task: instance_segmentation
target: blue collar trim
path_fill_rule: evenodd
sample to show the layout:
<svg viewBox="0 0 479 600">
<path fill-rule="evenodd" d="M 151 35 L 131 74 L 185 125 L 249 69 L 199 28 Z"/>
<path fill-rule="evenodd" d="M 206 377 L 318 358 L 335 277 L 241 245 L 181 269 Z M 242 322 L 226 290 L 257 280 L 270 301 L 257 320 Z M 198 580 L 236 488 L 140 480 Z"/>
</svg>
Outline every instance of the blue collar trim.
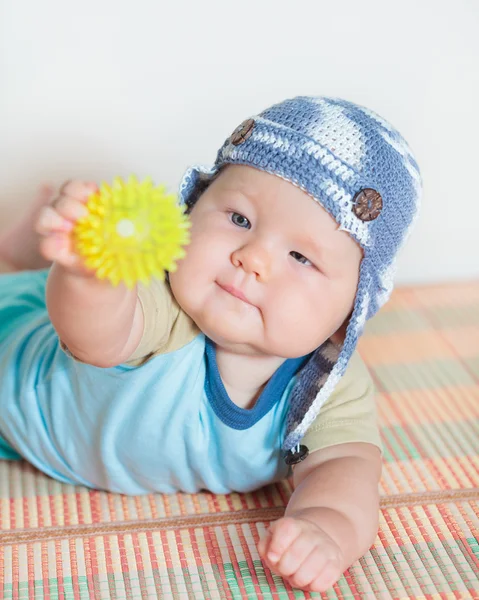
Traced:
<svg viewBox="0 0 479 600">
<path fill-rule="evenodd" d="M 293 359 L 287 359 L 277 370 L 268 382 L 253 408 L 247 409 L 239 407 L 230 399 L 221 379 L 216 359 L 216 348 L 214 342 L 205 336 L 205 350 L 206 370 L 205 391 L 209 401 L 215 413 L 221 421 L 230 427 L 239 430 L 248 429 L 268 413 L 271 409 L 281 398 L 287 386 L 292 378 L 306 362 L 311 355 Z"/>
</svg>

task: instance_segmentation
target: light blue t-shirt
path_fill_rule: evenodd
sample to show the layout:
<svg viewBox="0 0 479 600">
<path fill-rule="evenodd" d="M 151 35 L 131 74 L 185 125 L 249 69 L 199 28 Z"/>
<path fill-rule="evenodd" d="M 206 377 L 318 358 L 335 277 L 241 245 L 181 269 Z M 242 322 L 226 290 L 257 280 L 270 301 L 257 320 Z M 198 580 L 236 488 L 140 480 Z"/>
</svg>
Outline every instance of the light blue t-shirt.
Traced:
<svg viewBox="0 0 479 600">
<path fill-rule="evenodd" d="M 229 399 L 218 372 L 214 344 L 202 334 L 177 351 L 157 356 L 139 367 L 125 366 L 103 369 L 75 361 L 62 350 L 45 308 L 45 287 L 47 271 L 39 271 L 0 275 L 0 458 L 11 459 L 24 458 L 45 473 L 63 482 L 128 494 L 187 492 L 192 493 L 205 489 L 215 493 L 246 492 L 283 478 L 289 474 L 281 453 L 289 396 L 297 372 L 307 358 L 287 360 L 273 376 L 252 409 L 241 409 Z"/>
</svg>

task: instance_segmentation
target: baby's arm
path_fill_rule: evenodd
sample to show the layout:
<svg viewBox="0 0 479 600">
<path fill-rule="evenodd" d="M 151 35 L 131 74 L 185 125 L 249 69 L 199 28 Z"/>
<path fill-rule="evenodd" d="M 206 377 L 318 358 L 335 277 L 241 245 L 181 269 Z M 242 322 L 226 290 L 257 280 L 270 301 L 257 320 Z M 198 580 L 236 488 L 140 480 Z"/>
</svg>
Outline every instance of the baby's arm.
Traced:
<svg viewBox="0 0 479 600">
<path fill-rule="evenodd" d="M 52 206 L 45 207 L 39 217 L 36 229 L 41 236 L 40 249 L 43 256 L 54 262 L 48 278 L 46 297 L 49 316 L 60 338 L 74 356 L 84 362 L 102 367 L 114 366 L 124 361 L 132 354 L 139 342 L 143 331 L 143 313 L 135 290 L 129 290 L 123 285 L 115 287 L 104 281 L 99 280 L 83 266 L 81 258 L 72 250 L 70 233 L 76 220 L 86 214 L 85 202 L 97 186 L 78 181 L 67 182 Z"/>
<path fill-rule="evenodd" d="M 379 501 L 378 484 L 381 472 L 381 457 L 379 449 L 373 443 L 341 443 L 312 453 L 301 463 L 295 466 L 293 475 L 295 488 L 283 518 L 272 523 L 265 538 L 260 541 L 259 548 L 260 555 L 272 570 L 287 579 L 294 586 L 313 591 L 324 591 L 336 582 L 344 571 L 356 560 L 366 553 L 373 543 L 377 533 L 379 513 Z"/>
</svg>

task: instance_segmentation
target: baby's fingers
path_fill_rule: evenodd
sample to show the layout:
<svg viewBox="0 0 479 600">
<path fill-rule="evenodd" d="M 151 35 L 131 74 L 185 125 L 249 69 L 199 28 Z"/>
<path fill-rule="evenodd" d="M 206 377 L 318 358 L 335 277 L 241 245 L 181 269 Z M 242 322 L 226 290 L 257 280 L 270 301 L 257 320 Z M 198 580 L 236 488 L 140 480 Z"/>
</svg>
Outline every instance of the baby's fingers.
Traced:
<svg viewBox="0 0 479 600">
<path fill-rule="evenodd" d="M 66 233 L 71 231 L 73 229 L 74 223 L 62 217 L 55 209 L 50 206 L 44 206 L 39 214 L 38 219 L 35 225 L 35 229 L 37 233 L 43 236 L 47 236 L 56 232 L 62 232 Z"/>
<path fill-rule="evenodd" d="M 88 211 L 84 203 L 77 199 L 69 196 L 61 195 L 58 199 L 54 201 L 54 210 L 62 217 L 68 221 L 73 222 L 73 223 L 87 215 Z"/>
<path fill-rule="evenodd" d="M 286 550 L 301 534 L 301 528 L 295 519 L 285 517 L 272 523 L 269 530 L 272 537 L 267 551 L 266 558 L 273 566 L 279 561 Z"/>
<path fill-rule="evenodd" d="M 85 206 L 89 197 L 99 189 L 95 183 L 74 180 L 64 183 L 59 191 L 57 198 L 53 200 L 52 205 L 54 209 L 60 216 L 69 221 L 74 222 L 88 214 L 86 206 Z"/>
<path fill-rule="evenodd" d="M 328 558 L 328 552 L 319 547 L 315 547 L 311 552 L 304 557 L 291 576 L 287 576 L 289 581 L 292 586 L 313 591 L 325 591 L 335 583 L 341 575 L 340 562 L 338 558 Z"/>
<path fill-rule="evenodd" d="M 94 276 L 94 272 L 90 269 L 86 267 L 81 257 L 73 251 L 73 243 L 71 237 L 67 234 L 55 233 L 48 236 L 40 237 L 39 248 L 41 255 L 48 261 L 57 263 L 66 269 L 70 273 L 83 277 L 90 277 Z"/>
<path fill-rule="evenodd" d="M 278 562 L 274 567 L 275 571 L 282 576 L 289 579 L 291 575 L 296 574 L 301 567 L 303 563 L 315 548 L 314 543 L 309 536 L 302 534 L 297 537 L 284 552 Z M 312 575 L 307 584 L 313 579 Z M 301 584 L 295 583 L 299 586 Z"/>
<path fill-rule="evenodd" d="M 310 591 L 317 592 L 321 592 L 325 591 L 335 584 L 339 579 L 342 575 L 340 567 L 334 562 L 329 561 L 325 566 L 320 575 L 313 579 L 313 580 L 308 586 Z"/>
<path fill-rule="evenodd" d="M 56 262 L 66 267 L 73 267 L 77 265 L 79 261 L 78 257 L 72 253 L 70 238 L 64 234 L 57 233 L 44 237 L 40 238 L 39 246 L 40 252 L 45 259 L 49 261 Z"/>
<path fill-rule="evenodd" d="M 86 182 L 79 180 L 69 180 L 62 185 L 59 191 L 59 198 L 64 197 L 68 197 L 77 200 L 81 202 L 86 202 L 90 195 L 98 190 L 97 185 L 93 182 Z"/>
</svg>

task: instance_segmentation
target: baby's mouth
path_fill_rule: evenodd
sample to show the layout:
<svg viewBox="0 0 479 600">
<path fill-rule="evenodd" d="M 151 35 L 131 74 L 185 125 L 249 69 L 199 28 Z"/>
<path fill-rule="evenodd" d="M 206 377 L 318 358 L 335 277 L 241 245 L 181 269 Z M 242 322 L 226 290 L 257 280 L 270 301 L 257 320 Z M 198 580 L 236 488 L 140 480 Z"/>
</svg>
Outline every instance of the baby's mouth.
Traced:
<svg viewBox="0 0 479 600">
<path fill-rule="evenodd" d="M 218 286 L 226 292 L 244 302 L 250 305 L 254 306 L 242 292 L 233 286 L 220 284 L 219 282 L 216 282 Z"/>
</svg>

